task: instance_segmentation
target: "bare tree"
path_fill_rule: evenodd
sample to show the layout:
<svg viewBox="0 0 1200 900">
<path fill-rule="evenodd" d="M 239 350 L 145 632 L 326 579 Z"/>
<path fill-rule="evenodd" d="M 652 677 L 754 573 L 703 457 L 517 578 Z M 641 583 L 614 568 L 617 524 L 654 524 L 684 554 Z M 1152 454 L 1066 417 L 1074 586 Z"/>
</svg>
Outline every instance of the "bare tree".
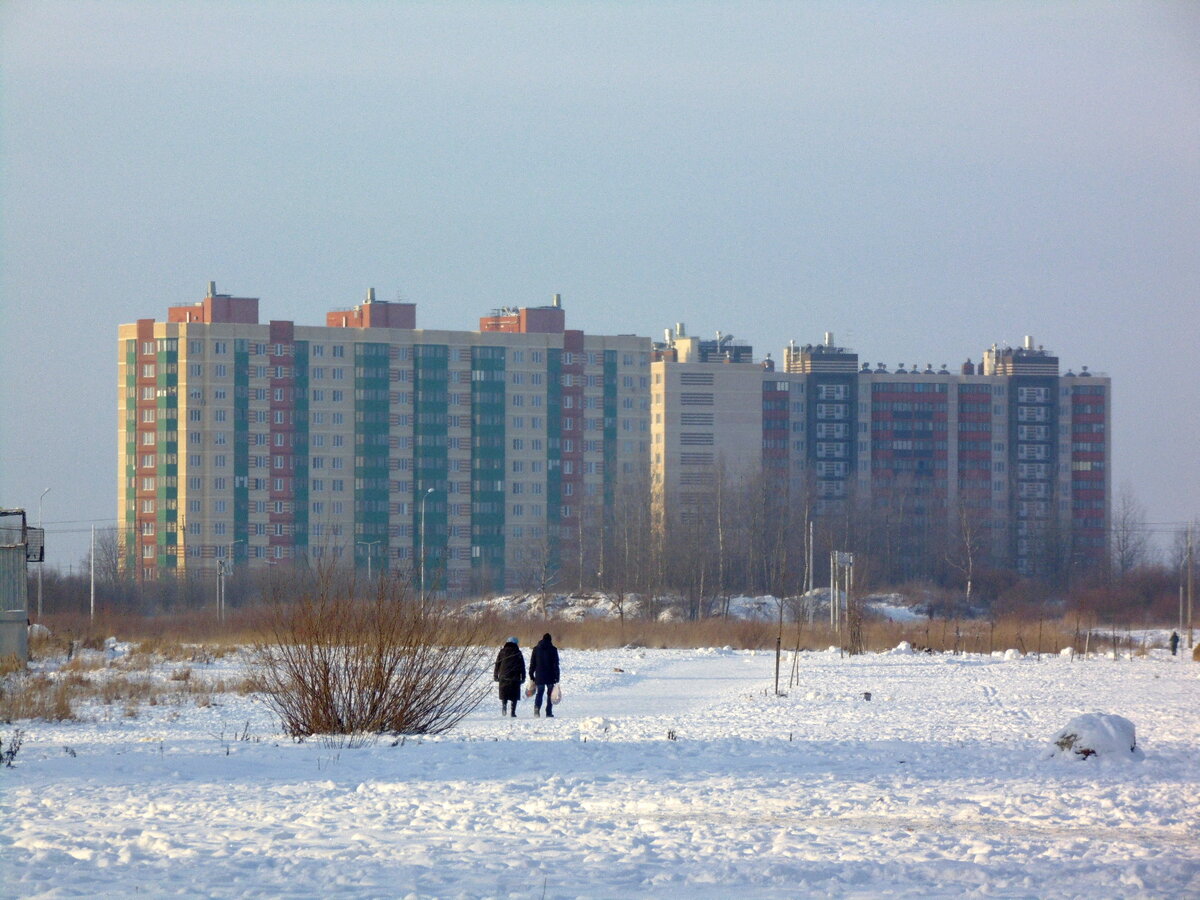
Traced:
<svg viewBox="0 0 1200 900">
<path fill-rule="evenodd" d="M 544 619 L 547 614 L 549 594 L 558 582 L 561 572 L 555 545 L 555 538 L 549 526 L 527 526 L 535 530 L 515 548 L 514 557 L 516 562 L 515 569 L 517 583 L 525 593 L 538 595 L 540 612 Z"/>
<path fill-rule="evenodd" d="M 976 507 L 971 499 L 959 496 L 952 535 L 945 557 L 947 564 L 962 575 L 965 582 L 965 601 L 968 609 L 972 607 L 974 583 L 976 568 L 984 556 L 990 540 L 990 528 L 986 511 Z"/>
<path fill-rule="evenodd" d="M 1111 554 L 1114 577 L 1119 580 L 1123 579 L 1133 570 L 1147 561 L 1148 537 L 1146 530 L 1144 505 L 1136 498 L 1131 485 L 1123 484 L 1118 492 L 1112 514 L 1111 539 Z"/>
</svg>

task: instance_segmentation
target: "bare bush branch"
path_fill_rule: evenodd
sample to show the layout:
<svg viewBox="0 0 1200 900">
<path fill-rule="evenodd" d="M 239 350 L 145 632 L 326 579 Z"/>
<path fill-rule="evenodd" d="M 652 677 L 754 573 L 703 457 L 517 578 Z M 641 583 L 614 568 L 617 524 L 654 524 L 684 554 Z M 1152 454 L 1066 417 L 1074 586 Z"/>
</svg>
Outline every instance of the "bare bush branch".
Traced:
<svg viewBox="0 0 1200 900">
<path fill-rule="evenodd" d="M 329 735 L 350 736 L 352 745 L 376 733 L 435 734 L 450 730 L 477 706 L 486 692 L 484 651 L 474 624 L 455 617 L 445 605 L 421 601 L 405 582 L 386 576 L 377 579 L 366 598 L 357 597 L 353 578 L 341 579 L 334 570 L 321 573 L 312 589 L 297 596 L 292 602 L 278 601 L 266 636 L 255 644 L 262 694 L 268 706 L 280 716 L 285 731 L 292 736 Z"/>
</svg>

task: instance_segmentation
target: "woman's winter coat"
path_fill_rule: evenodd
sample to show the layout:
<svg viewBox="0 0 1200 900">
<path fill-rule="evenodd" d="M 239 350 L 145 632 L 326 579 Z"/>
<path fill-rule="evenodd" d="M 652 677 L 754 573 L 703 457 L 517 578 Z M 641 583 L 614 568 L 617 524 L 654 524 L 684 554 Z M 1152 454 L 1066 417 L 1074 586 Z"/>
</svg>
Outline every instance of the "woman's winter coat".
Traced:
<svg viewBox="0 0 1200 900">
<path fill-rule="evenodd" d="M 549 639 L 543 638 L 531 651 L 529 670 L 529 676 L 539 685 L 553 685 L 559 683 L 560 679 L 559 658 L 558 650 Z"/>
<path fill-rule="evenodd" d="M 525 679 L 526 671 L 524 658 L 517 644 L 508 641 L 501 648 L 497 657 L 494 669 L 494 680 L 498 682 L 518 685 Z"/>
</svg>

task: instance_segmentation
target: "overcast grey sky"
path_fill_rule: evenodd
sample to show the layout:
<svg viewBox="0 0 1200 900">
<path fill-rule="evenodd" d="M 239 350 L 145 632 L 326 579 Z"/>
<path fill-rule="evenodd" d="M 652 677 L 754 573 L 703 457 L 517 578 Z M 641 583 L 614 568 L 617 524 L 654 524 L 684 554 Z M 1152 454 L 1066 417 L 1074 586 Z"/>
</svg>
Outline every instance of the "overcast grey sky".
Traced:
<svg viewBox="0 0 1200 900">
<path fill-rule="evenodd" d="M 1200 517 L 1200 310 L 1200 3 L 188 3 L 46 2 L 0 2 L 0 505 L 36 509 L 43 488 L 50 564 L 79 564 L 91 523 L 112 524 L 116 514 L 116 326 L 201 299 L 209 279 L 223 292 L 260 297 L 262 318 L 321 324 L 327 309 L 359 303 L 367 286 L 418 303 L 418 326 L 469 329 L 494 305 L 537 305 L 562 292 L 570 327 L 654 336 L 678 320 L 696 334 L 728 331 L 778 358 L 785 341 L 817 342 L 826 330 L 873 362 L 957 365 L 991 345 L 1033 336 L 1077 372 L 1082 364 L 1114 377 L 1115 486 L 1128 482 L 1156 524 Z"/>
</svg>

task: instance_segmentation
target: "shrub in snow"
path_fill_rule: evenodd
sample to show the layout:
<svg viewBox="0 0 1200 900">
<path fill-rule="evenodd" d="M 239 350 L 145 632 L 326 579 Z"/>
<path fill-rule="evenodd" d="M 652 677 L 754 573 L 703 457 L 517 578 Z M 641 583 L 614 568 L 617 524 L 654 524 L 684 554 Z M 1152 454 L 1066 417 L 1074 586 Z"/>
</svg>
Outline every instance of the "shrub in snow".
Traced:
<svg viewBox="0 0 1200 900">
<path fill-rule="evenodd" d="M 448 731 L 480 703 L 489 685 L 483 673 L 489 672 L 482 635 L 473 620 L 457 618 L 441 603 L 423 602 L 402 582 L 384 575 L 371 585 L 369 595 L 360 597 L 354 580 L 320 572 L 316 585 L 289 602 L 275 601 L 266 636 L 254 646 L 262 693 L 268 706 L 280 716 L 285 732 L 295 737 L 322 735 L 351 736 L 351 746 L 365 735 L 385 733 L 434 734 Z"/>
<path fill-rule="evenodd" d="M 0 739 L 0 764 L 7 768 L 12 768 L 14 760 L 22 745 L 24 733 L 21 729 L 16 729 L 10 738 L 7 747 L 4 747 L 3 739 Z"/>
<path fill-rule="evenodd" d="M 1047 756 L 1080 759 L 1092 757 L 1141 760 L 1145 756 L 1136 745 L 1136 733 L 1134 724 L 1122 716 L 1111 714 L 1092 713 L 1079 716 L 1071 720 L 1053 738 Z"/>
</svg>

